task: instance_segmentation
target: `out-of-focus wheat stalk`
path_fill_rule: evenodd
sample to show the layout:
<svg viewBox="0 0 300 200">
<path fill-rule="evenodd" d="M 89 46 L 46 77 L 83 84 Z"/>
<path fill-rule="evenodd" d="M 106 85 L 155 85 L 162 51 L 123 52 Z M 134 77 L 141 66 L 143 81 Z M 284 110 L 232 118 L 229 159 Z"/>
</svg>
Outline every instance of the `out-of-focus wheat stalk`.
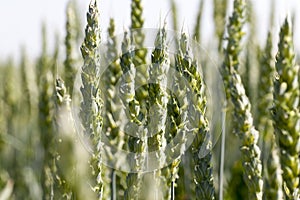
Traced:
<svg viewBox="0 0 300 200">
<path fill-rule="evenodd" d="M 201 0 L 200 3 L 196 19 L 196 23 L 194 27 L 193 38 L 194 39 L 198 42 L 201 42 L 201 31 L 202 19 L 204 4 L 204 0 Z"/>
<path fill-rule="evenodd" d="M 214 21 L 215 33 L 218 39 L 218 48 L 220 52 L 222 50 L 223 40 L 225 29 L 224 25 L 226 21 L 226 17 L 227 11 L 228 0 L 214 0 L 213 4 L 214 6 L 213 14 L 214 18 L 213 17 Z"/>
<path fill-rule="evenodd" d="M 70 94 L 72 95 L 74 82 L 76 74 L 75 62 L 76 60 L 75 56 L 76 42 L 76 25 L 75 4 L 73 1 L 69 1 L 67 6 L 66 15 L 66 24 L 65 26 L 66 30 L 65 43 L 66 53 L 66 57 L 64 63 L 64 77 L 66 86 Z"/>
</svg>

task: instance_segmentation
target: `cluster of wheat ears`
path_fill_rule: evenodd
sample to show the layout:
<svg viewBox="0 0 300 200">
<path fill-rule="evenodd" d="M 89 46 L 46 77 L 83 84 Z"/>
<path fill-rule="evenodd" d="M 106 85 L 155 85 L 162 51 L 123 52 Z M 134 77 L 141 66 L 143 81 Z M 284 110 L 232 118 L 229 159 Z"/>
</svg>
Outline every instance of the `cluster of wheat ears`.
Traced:
<svg viewBox="0 0 300 200">
<path fill-rule="evenodd" d="M 153 48 L 145 46 L 146 34 L 144 28 L 142 0 L 131 0 L 131 25 L 122 36 L 121 42 L 116 36 L 114 19 L 110 20 L 106 41 L 101 37 L 101 24 L 97 0 L 91 0 L 88 10 L 83 42 L 76 3 L 72 1 L 68 4 L 65 43 L 64 62 L 60 62 L 59 39 L 51 56 L 48 52 L 45 25 L 42 30 L 43 35 L 42 52 L 38 60 L 34 62 L 27 58 L 25 48 L 23 48 L 20 66 L 16 68 L 10 58 L 0 69 L 0 199 L 143 199 L 147 200 L 170 199 L 271 199 L 300 199 L 300 72 L 293 44 L 293 27 L 287 16 L 280 29 L 277 54 L 273 53 L 275 48 L 272 32 L 274 25 L 274 5 L 271 10 L 269 31 L 265 46 L 257 43 L 255 31 L 256 25 L 252 2 L 244 0 L 234 0 L 233 10 L 227 21 L 227 0 L 213 0 L 213 15 L 215 27 L 215 35 L 208 52 L 217 55 L 216 64 L 224 87 L 224 93 L 222 119 L 216 122 L 208 116 L 209 108 L 208 87 L 204 80 L 205 73 L 209 74 L 212 67 L 206 55 L 200 55 L 193 51 L 191 40 L 201 45 L 202 21 L 204 0 L 200 1 L 193 36 L 179 31 L 175 38 L 176 54 L 170 52 L 169 32 L 164 24 L 154 33 Z M 170 1 L 172 10 L 172 27 L 177 32 L 177 9 L 175 1 Z M 126 134 L 127 123 L 136 125 L 133 134 Z M 122 158 L 130 165 L 130 170 L 122 172 Z M 223 134 L 216 142 L 211 141 L 215 131 Z M 118 148 L 131 153 L 129 157 L 119 155 Z M 211 123 L 220 124 L 222 129 L 212 128 Z M 74 104 L 78 106 L 78 112 L 71 111 Z M 152 153 L 154 160 L 150 161 L 148 152 Z M 108 144 L 117 148 L 104 148 Z M 105 51 L 100 50 L 105 41 Z M 214 91 L 209 91 L 214 99 Z M 74 112 L 80 120 L 75 120 Z M 80 43 L 81 58 L 78 52 Z M 120 162 L 109 162 L 114 159 Z M 77 133 L 79 128 L 83 134 Z"/>
</svg>

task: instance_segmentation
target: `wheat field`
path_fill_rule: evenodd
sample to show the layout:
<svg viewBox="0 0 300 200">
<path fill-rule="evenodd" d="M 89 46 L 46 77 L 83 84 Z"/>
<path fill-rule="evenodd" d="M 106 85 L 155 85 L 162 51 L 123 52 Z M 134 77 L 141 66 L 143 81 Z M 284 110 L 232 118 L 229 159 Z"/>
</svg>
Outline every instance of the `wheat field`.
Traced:
<svg viewBox="0 0 300 200">
<path fill-rule="evenodd" d="M 109 17 L 102 15 L 101 1 L 90 0 L 85 16 L 80 16 L 79 8 L 75 0 L 69 0 L 66 11 L 65 34 L 58 33 L 53 50 L 49 52 L 46 23 L 41 28 L 42 38 L 40 55 L 37 60 L 27 55 L 29 48 L 23 46 L 19 63 L 10 58 L 0 62 L 0 200 L 29 199 L 99 199 L 158 200 L 162 199 L 177 200 L 210 200 L 215 199 L 236 200 L 240 199 L 275 200 L 300 200 L 300 80 L 299 53 L 295 49 L 296 12 L 287 16 L 278 24 L 275 20 L 277 1 L 271 1 L 268 26 L 263 28 L 268 33 L 263 44 L 257 37 L 258 25 L 253 2 L 249 0 L 212 0 L 214 33 L 209 42 L 204 40 L 203 15 L 207 1 L 199 0 L 198 11 L 192 28 L 185 32 L 178 13 L 180 8 L 174 0 L 169 0 L 170 10 L 168 20 L 157 17 L 158 27 L 144 28 L 145 15 L 142 0 L 130 0 L 130 26 L 126 27 L 111 17 L 106 31 L 100 19 Z M 123 33 L 116 33 L 117 27 L 123 27 Z M 84 25 L 79 19 L 84 18 Z"/>
</svg>

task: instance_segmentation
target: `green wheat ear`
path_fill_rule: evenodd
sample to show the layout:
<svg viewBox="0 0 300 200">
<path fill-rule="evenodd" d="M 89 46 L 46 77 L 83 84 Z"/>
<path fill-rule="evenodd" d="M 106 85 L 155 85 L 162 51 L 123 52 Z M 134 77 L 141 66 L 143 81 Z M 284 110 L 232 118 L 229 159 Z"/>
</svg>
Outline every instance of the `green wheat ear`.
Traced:
<svg viewBox="0 0 300 200">
<path fill-rule="evenodd" d="M 29 69 L 28 71 L 29 66 L 27 54 L 25 48 L 22 48 L 21 63 L 20 69 L 21 71 L 21 80 L 22 86 L 23 100 L 21 101 L 25 102 L 26 110 L 28 115 L 31 115 L 32 109 L 32 105 L 30 89 L 29 82 Z"/>
<path fill-rule="evenodd" d="M 53 102 L 54 89 L 53 64 L 56 63 L 56 50 L 53 57 L 51 61 L 47 55 L 46 29 L 47 28 L 43 24 L 42 32 L 42 36 L 43 40 L 42 45 L 42 52 L 37 65 L 37 71 L 38 95 L 38 121 L 41 144 L 44 151 L 43 153 L 42 170 L 41 182 L 43 193 L 43 199 L 51 199 L 54 192 L 55 180 L 55 168 L 56 168 L 54 160 L 55 158 L 55 153 L 54 140 L 55 134 L 53 124 L 54 120 L 54 100 Z"/>
<path fill-rule="evenodd" d="M 204 0 L 201 0 L 197 15 L 196 19 L 196 23 L 194 27 L 193 38 L 194 39 L 198 42 L 201 42 L 201 24 L 203 23 L 201 23 L 203 12 L 204 4 Z"/>
<path fill-rule="evenodd" d="M 104 117 L 103 130 L 110 140 L 110 144 L 114 145 L 118 147 L 118 149 L 122 149 L 127 143 L 123 129 L 123 125 L 121 121 L 122 116 L 120 110 L 121 110 L 122 102 L 118 94 L 118 89 L 117 84 L 122 74 L 118 52 L 117 46 L 118 44 L 117 40 L 115 36 L 115 22 L 113 18 L 111 18 L 109 23 L 107 41 L 107 48 L 106 57 L 109 63 L 106 63 L 108 66 L 103 75 L 103 79 L 101 87 L 106 91 L 103 92 L 105 109 Z M 108 182 L 111 182 L 110 187 L 111 200 L 119 199 L 124 192 L 124 188 L 122 184 L 121 185 L 121 180 L 125 180 L 126 177 L 125 174 L 120 172 L 116 169 L 120 166 L 114 166 L 110 173 Z M 116 154 L 113 156 L 118 157 L 118 155 L 114 151 L 109 153 Z"/>
<path fill-rule="evenodd" d="M 178 30 L 178 19 L 177 21 L 178 14 L 177 9 L 178 11 L 177 6 L 175 0 L 169 0 L 170 2 L 171 11 L 172 19 L 172 27 L 175 32 L 179 31 Z"/>
<path fill-rule="evenodd" d="M 299 159 L 300 150 L 299 146 L 300 140 L 300 128 L 299 123 L 300 119 L 299 102 L 299 97 L 300 89 L 298 80 L 299 68 L 295 62 L 295 56 L 293 42 L 292 30 L 287 18 L 280 29 L 280 40 L 278 46 L 278 52 L 276 56 L 276 76 L 274 82 L 274 94 L 273 92 L 274 99 L 273 118 L 274 122 L 275 134 L 278 139 L 280 155 L 280 160 L 283 172 L 283 178 L 285 186 L 285 192 L 288 199 L 293 199 L 292 195 L 299 195 L 300 157 Z"/>
<path fill-rule="evenodd" d="M 72 155 L 73 151 L 73 141 L 70 140 L 70 138 L 66 137 L 66 132 L 62 130 L 64 128 L 60 122 L 64 120 L 66 122 L 70 122 L 70 118 L 68 117 L 67 112 L 69 114 L 71 110 L 70 105 L 71 100 L 68 94 L 63 79 L 57 78 L 55 82 L 55 97 L 56 95 L 55 103 L 56 105 L 55 110 L 55 114 L 57 137 L 55 138 L 56 152 L 56 157 L 62 157 L 62 159 L 58 159 L 55 161 L 57 165 L 57 169 L 55 174 L 57 182 L 57 186 L 61 188 L 62 195 L 64 195 L 70 199 L 75 194 L 76 190 L 72 191 L 71 181 L 70 174 L 75 171 L 72 170 L 74 162 Z M 71 132 L 73 133 L 73 129 Z"/>
<path fill-rule="evenodd" d="M 281 169 L 279 160 L 278 149 L 276 145 L 273 145 L 276 141 L 274 137 L 274 130 L 272 124 L 272 118 L 270 110 L 273 104 L 273 82 L 275 70 L 275 65 L 274 58 L 272 54 L 273 47 L 272 42 L 272 36 L 271 32 L 268 33 L 267 42 L 263 54 L 260 60 L 260 75 L 258 87 L 258 111 L 257 109 L 259 115 L 258 120 L 258 128 L 261 134 L 262 140 L 262 149 L 263 153 L 262 157 L 263 163 L 263 170 L 266 174 L 264 178 L 265 182 L 264 187 L 264 197 L 268 199 L 276 199 L 280 200 L 283 198 L 282 187 L 282 182 Z"/>
<path fill-rule="evenodd" d="M 224 25 L 226 22 L 226 18 L 227 10 L 228 0 L 215 0 L 213 1 L 214 7 L 213 13 L 214 19 L 213 17 L 214 21 L 215 33 L 218 39 L 218 48 L 221 52 L 222 48 L 224 32 Z"/>
<path fill-rule="evenodd" d="M 66 25 L 65 24 L 66 30 L 65 42 L 66 52 L 66 57 L 64 63 L 64 77 L 66 86 L 70 94 L 72 94 L 73 90 L 74 81 L 76 73 L 75 66 L 75 59 L 76 39 L 77 35 L 76 30 L 76 17 L 75 13 L 74 2 L 70 1 L 69 1 L 66 12 L 67 16 Z"/>
<path fill-rule="evenodd" d="M 106 63 L 108 66 L 103 75 L 103 81 L 101 81 L 101 86 L 105 91 L 103 95 L 105 95 L 104 101 L 105 107 L 103 130 L 109 137 L 111 141 L 117 145 L 123 142 L 123 134 L 121 130 L 122 129 L 120 121 L 121 114 L 120 113 L 121 100 L 117 94 L 117 87 L 116 85 L 122 73 L 121 67 L 119 62 L 117 45 L 117 41 L 115 37 L 115 24 L 113 19 L 110 19 L 108 30 L 107 46 L 108 48 L 106 53 L 106 57 L 109 63 Z"/>
<path fill-rule="evenodd" d="M 101 172 L 102 171 L 101 160 L 101 137 L 102 119 L 101 115 L 102 105 L 102 100 L 100 96 L 99 83 L 100 61 L 99 49 L 100 39 L 99 14 L 97 4 L 97 0 L 92 0 L 89 5 L 89 10 L 87 14 L 87 25 L 85 31 L 85 38 L 83 43 L 81 47 L 81 51 L 84 62 L 81 75 L 83 85 L 80 88 L 83 99 L 81 105 L 80 115 L 84 129 L 86 135 L 90 137 L 92 141 L 93 147 L 93 153 L 91 162 L 92 172 L 95 176 L 96 182 L 96 186 L 93 188 L 98 195 L 98 199 L 102 199 L 103 193 L 103 184 Z"/>
<path fill-rule="evenodd" d="M 140 31 L 139 29 L 143 28 L 144 22 L 143 15 L 142 17 L 143 13 L 142 1 L 140 0 L 132 0 L 131 7 L 131 26 L 130 28 L 135 31 L 132 36 L 132 42 L 135 46 L 136 51 L 135 52 L 134 61 L 133 59 L 134 64 L 138 66 L 142 64 L 146 64 L 146 58 L 147 50 L 143 48 L 143 44 L 145 39 L 145 36 L 141 29 Z"/>
<path fill-rule="evenodd" d="M 148 69 L 149 75 L 148 94 L 149 92 L 147 108 L 148 114 L 147 120 L 148 124 L 148 133 L 151 135 L 148 139 L 148 152 L 156 151 L 156 158 L 159 162 L 147 163 L 153 166 L 153 164 L 159 168 L 153 172 L 154 178 L 156 185 L 155 191 L 158 196 L 164 195 L 164 191 L 159 191 L 158 188 L 159 186 L 162 190 L 167 187 L 165 171 L 160 169 L 165 165 L 166 161 L 166 156 L 164 152 L 166 145 L 166 140 L 165 136 L 167 113 L 168 96 L 167 91 L 167 76 L 170 64 L 169 55 L 168 56 L 167 35 L 166 31 L 165 26 L 158 30 L 154 44 L 155 48 L 152 52 L 151 57 L 151 64 Z"/>
<path fill-rule="evenodd" d="M 133 46 L 134 50 L 133 63 L 136 69 L 135 85 L 138 86 L 136 90 L 136 99 L 140 102 L 140 106 L 141 112 L 146 113 L 146 105 L 145 107 L 146 102 L 145 102 L 148 95 L 147 82 L 147 81 L 149 77 L 147 69 L 148 68 L 146 64 L 147 49 L 144 46 L 145 34 L 143 29 L 144 23 L 143 13 L 142 0 L 132 0 L 131 3 L 131 24 L 130 31 L 131 43 Z"/>
<path fill-rule="evenodd" d="M 120 88 L 121 99 L 122 99 L 127 117 L 130 121 L 139 125 L 142 124 L 138 117 L 139 113 L 139 102 L 135 98 L 135 80 L 136 70 L 133 64 L 133 53 L 130 39 L 127 32 L 125 32 L 124 37 L 122 44 L 122 55 L 120 59 L 120 63 L 123 74 L 123 79 Z M 141 171 L 144 165 L 144 159 L 143 155 L 145 148 L 145 137 L 141 138 L 132 136 L 129 136 L 128 143 L 128 147 L 131 153 L 132 152 L 138 153 L 142 156 L 138 156 L 131 160 L 130 161 L 135 168 L 136 173 L 129 173 L 126 178 L 127 188 L 125 192 L 124 198 L 129 200 L 134 199 L 139 199 L 141 194 L 140 193 L 141 189 L 142 177 Z"/>
<path fill-rule="evenodd" d="M 257 144 L 258 142 L 259 134 L 253 124 L 253 118 L 251 112 L 251 106 L 248 97 L 246 96 L 244 87 L 242 83 L 241 78 L 237 71 L 239 66 L 239 61 L 240 43 L 243 35 L 242 28 L 245 21 L 245 8 L 246 4 L 245 0 L 234 0 L 234 10 L 232 15 L 229 19 L 229 23 L 227 28 L 228 33 L 227 46 L 225 50 L 225 59 L 221 71 L 223 78 L 227 99 L 231 98 L 231 100 L 234 106 L 234 119 L 235 131 L 239 136 L 242 142 L 241 150 L 242 154 L 244 173 L 244 179 L 248 187 L 250 199 L 262 199 L 263 180 L 262 179 L 262 166 L 260 158 L 261 151 Z"/>
<path fill-rule="evenodd" d="M 181 35 L 179 46 L 180 44 L 180 50 L 176 60 L 177 60 L 177 66 L 176 66 L 178 70 L 188 82 L 188 88 L 187 95 L 190 100 L 188 107 L 189 114 L 189 119 L 187 122 L 187 134 L 193 134 L 195 137 L 192 144 L 192 150 L 191 148 L 194 164 L 194 181 L 196 185 L 195 190 L 197 199 L 215 199 L 214 195 L 215 191 L 213 183 L 213 170 L 211 161 L 212 157 L 212 145 L 210 139 L 209 123 L 205 115 L 207 109 L 206 102 L 205 87 L 201 76 L 198 70 L 198 66 L 197 61 L 193 60 L 190 51 L 187 36 L 184 34 Z"/>
</svg>

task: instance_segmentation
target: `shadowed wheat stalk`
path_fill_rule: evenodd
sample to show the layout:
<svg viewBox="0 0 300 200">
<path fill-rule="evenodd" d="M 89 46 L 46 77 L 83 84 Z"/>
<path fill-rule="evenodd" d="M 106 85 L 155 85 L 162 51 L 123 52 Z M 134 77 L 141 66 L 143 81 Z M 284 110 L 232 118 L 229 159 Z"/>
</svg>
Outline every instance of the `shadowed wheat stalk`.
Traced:
<svg viewBox="0 0 300 200">
<path fill-rule="evenodd" d="M 278 199 L 278 200 L 283 198 L 282 187 L 282 181 L 281 170 L 279 161 L 279 157 L 277 147 L 274 143 L 276 143 L 275 138 L 273 133 L 274 131 L 272 124 L 271 110 L 273 102 L 273 83 L 274 75 L 275 71 L 274 58 L 272 54 L 273 47 L 272 42 L 272 36 L 271 32 L 268 33 L 267 42 L 264 51 L 265 52 L 262 56 L 260 62 L 261 63 L 260 70 L 260 74 L 258 96 L 259 101 L 258 105 L 259 121 L 258 127 L 262 137 L 262 148 L 263 172 L 265 173 L 264 182 L 265 180 L 264 189 L 264 195 L 266 199 Z"/>
</svg>

